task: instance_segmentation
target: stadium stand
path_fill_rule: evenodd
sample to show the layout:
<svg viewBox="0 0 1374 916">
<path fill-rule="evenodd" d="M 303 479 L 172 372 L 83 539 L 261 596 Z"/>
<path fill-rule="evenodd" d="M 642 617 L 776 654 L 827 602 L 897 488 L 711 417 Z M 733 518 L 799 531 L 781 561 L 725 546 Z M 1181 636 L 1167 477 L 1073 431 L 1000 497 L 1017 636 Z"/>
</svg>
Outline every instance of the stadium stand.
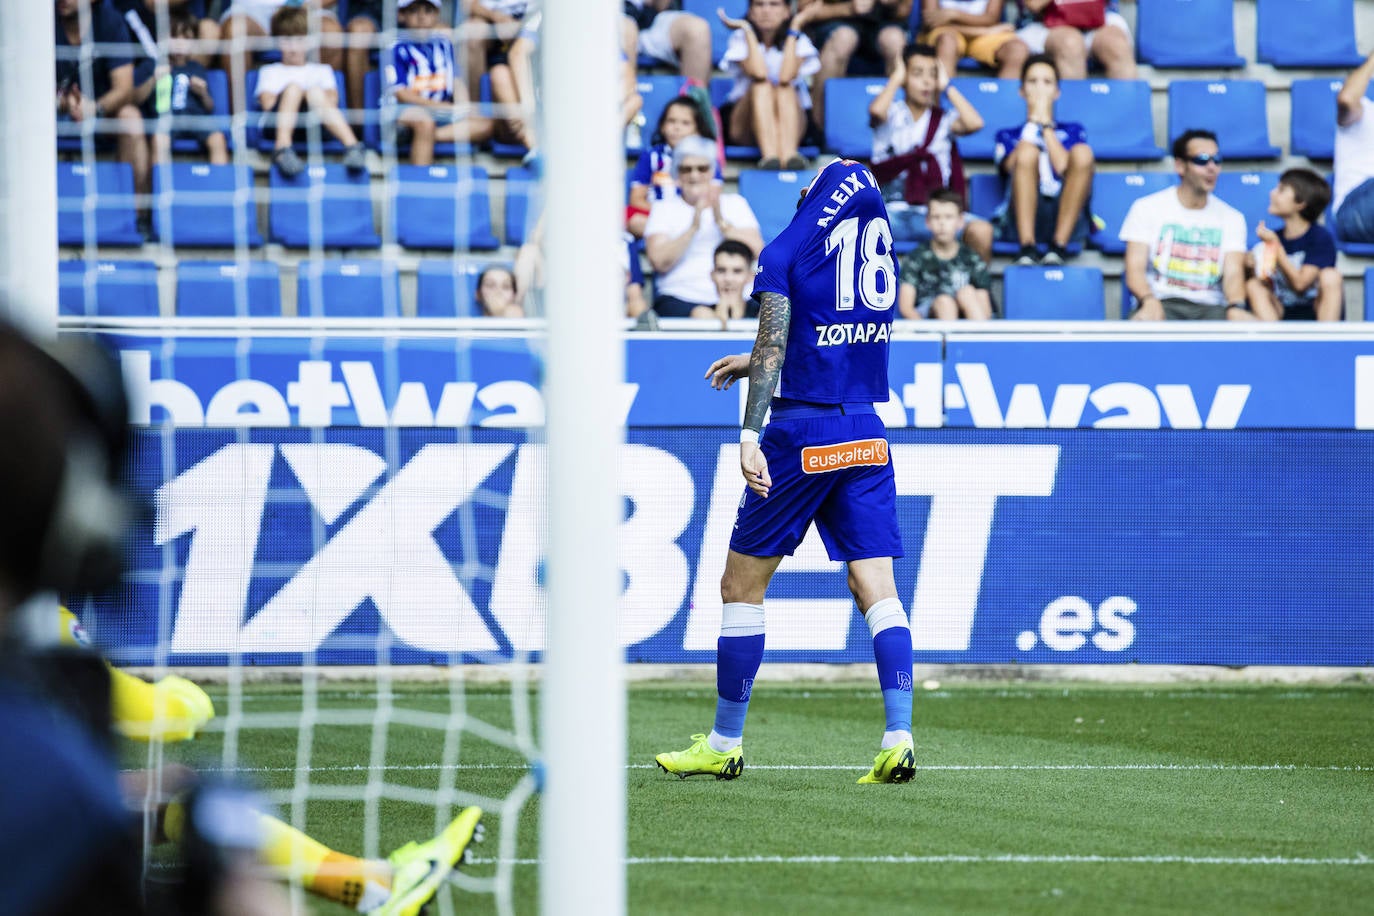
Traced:
<svg viewBox="0 0 1374 916">
<path fill-rule="evenodd" d="M 109 317 L 155 317 L 159 316 L 158 273 L 156 263 L 144 260 L 65 260 L 59 262 L 59 315 L 89 315 Z"/>
<path fill-rule="evenodd" d="M 1356 43 L 1354 0 L 1256 0 L 1257 16 L 1257 61 L 1281 67 L 1344 68 L 1358 66 L 1363 60 Z"/>
<path fill-rule="evenodd" d="M 1105 254 L 1124 255 L 1126 245 L 1119 238 L 1120 228 L 1131 205 L 1137 199 L 1175 184 L 1177 180 L 1173 172 L 1152 171 L 1148 172 L 1100 172 L 1095 175 L 1091 200 L 1091 209 L 1101 222 L 1101 228 L 1095 226 L 1088 237 L 1089 244 Z"/>
<path fill-rule="evenodd" d="M 178 247 L 233 247 L 240 238 L 250 247 L 259 247 L 263 241 L 258 230 L 253 177 L 248 166 L 214 165 L 202 163 L 175 162 L 153 166 L 154 203 L 152 212 L 154 237 Z"/>
<path fill-rule="evenodd" d="M 390 185 L 395 188 L 395 202 L 389 209 L 394 225 L 395 238 L 406 248 L 451 250 L 455 249 L 492 250 L 501 245 L 491 229 L 491 206 L 486 169 L 478 166 L 457 165 L 412 166 L 399 164 L 390 172 Z"/>
<path fill-rule="evenodd" d="M 399 274 L 395 261 L 375 259 L 335 259 L 300 261 L 297 280 L 297 314 L 310 317 L 334 317 L 367 318 L 397 317 L 401 316 Z"/>
<path fill-rule="evenodd" d="M 717 9 L 725 9 L 728 16 L 743 17 L 747 4 L 737 0 L 683 0 L 682 5 L 683 10 L 701 17 L 709 24 L 711 33 L 712 59 L 713 66 L 718 65 L 724 55 L 729 39 L 730 31 L 720 19 L 717 13 Z"/>
<path fill-rule="evenodd" d="M 1274 159 L 1282 155 L 1282 149 L 1270 143 L 1265 85 L 1257 80 L 1173 80 L 1168 87 L 1168 136 L 1175 137 L 1204 120 L 1207 128 L 1216 133 L 1220 152 L 1227 159 Z"/>
<path fill-rule="evenodd" d="M 825 102 L 824 146 L 829 151 L 848 158 L 868 158 L 872 152 L 872 130 L 869 124 L 867 110 L 872 101 L 883 89 L 884 80 L 860 77 L 838 77 L 825 81 Z"/>
<path fill-rule="evenodd" d="M 1006 320 L 1103 320 L 1105 316 L 1105 303 L 1102 272 L 1094 267 L 1062 266 L 1048 267 L 1026 266 L 1010 266 L 1004 272 L 1003 312 Z"/>
<path fill-rule="evenodd" d="M 1136 35 L 1138 61 L 1162 68 L 1237 68 L 1245 66 L 1246 60 L 1236 52 L 1233 3 L 1228 0 L 1211 0 L 1202 4 L 1189 0 L 1148 0 L 1137 5 Z"/>
<path fill-rule="evenodd" d="M 259 74 L 255 69 L 246 73 L 245 86 L 249 101 L 248 108 L 246 136 L 248 144 L 265 153 L 271 153 L 275 142 L 259 126 L 263 114 L 259 105 L 256 89 Z M 321 128 L 319 134 L 320 150 L 325 153 L 334 154 L 343 153 L 344 145 Z M 310 146 L 309 133 L 303 128 L 306 119 L 302 118 L 302 122 L 297 128 L 293 145 L 298 152 L 307 152 Z M 335 70 L 334 76 L 341 107 L 345 104 L 346 94 L 343 74 Z"/>
<path fill-rule="evenodd" d="M 531 169 L 516 167 L 507 170 L 504 180 L 504 240 L 507 245 L 518 246 L 524 243 L 538 218 L 541 206 L 538 194 L 537 178 Z"/>
<path fill-rule="evenodd" d="M 182 260 L 176 266 L 176 314 L 180 317 L 279 317 L 282 313 L 279 267 L 274 261 L 248 260 L 243 262 Z"/>
<path fill-rule="evenodd" d="M 734 82 L 728 77 L 717 77 L 710 81 L 709 90 L 713 106 L 719 108 L 724 102 Z M 724 149 L 727 159 L 756 160 L 762 155 L 760 149 L 754 146 L 725 145 Z M 820 155 L 820 148 L 813 145 L 801 145 L 798 150 L 798 154 L 810 160 Z M 864 125 L 871 139 L 871 130 L 867 125 L 867 102 L 864 106 Z M 871 152 L 871 142 L 861 155 L 866 158 Z"/>
<path fill-rule="evenodd" d="M 366 174 L 350 174 L 340 163 L 309 167 L 294 179 L 285 178 L 276 168 L 270 171 L 269 235 L 272 240 L 293 248 L 308 248 L 314 242 L 325 248 L 377 248 L 381 241 L 375 229 L 370 177 Z"/>
<path fill-rule="evenodd" d="M 477 280 L 483 265 L 446 259 L 428 259 L 420 262 L 417 271 L 416 315 L 422 318 L 466 318 L 478 316 L 475 295 Z"/>
<path fill-rule="evenodd" d="M 382 129 L 381 76 L 379 71 L 372 70 L 365 73 L 363 94 L 365 119 L 361 137 L 364 144 L 376 152 L 403 156 L 409 153 L 410 146 L 407 133 L 401 132 L 394 150 L 387 142 Z M 471 156 L 474 151 L 473 145 L 468 143 L 436 142 L 434 146 L 435 156 L 442 158 Z"/>
<path fill-rule="evenodd" d="M 1057 117 L 1065 121 L 1076 121 L 1084 126 L 1097 161 L 1128 161 L 1157 160 L 1166 153 L 1155 143 L 1154 136 L 1150 84 L 1143 80 L 1117 80 L 1090 79 L 1062 82 Z M 1023 105 L 1011 123 L 1018 124 L 1024 121 Z"/>
<path fill-rule="evenodd" d="M 1291 114 L 1290 125 L 1290 152 L 1295 155 L 1302 155 L 1315 159 L 1332 159 L 1334 154 L 1334 133 L 1332 129 L 1336 116 L 1336 97 L 1342 86 L 1342 80 L 1325 78 L 1306 78 L 1293 80 L 1290 87 Z"/>
<path fill-rule="evenodd" d="M 800 191 L 807 186 L 814 177 L 814 171 L 801 172 L 742 169 L 739 174 L 738 182 L 739 192 L 748 202 L 759 222 L 761 234 L 766 244 L 787 226 L 796 210 Z"/>
<path fill-rule="evenodd" d="M 1365 321 L 1374 321 L 1374 267 L 1370 267 L 1365 270 L 1364 277 L 1364 312 L 1363 316 Z"/>
<path fill-rule="evenodd" d="M 121 162 L 95 162 L 88 165 L 81 162 L 59 162 L 57 168 L 58 220 L 58 245 L 82 245 L 87 239 L 85 208 L 90 201 L 92 209 L 94 244 L 108 246 L 137 246 L 143 244 L 144 238 L 137 228 L 137 216 L 134 205 L 134 180 L 131 166 Z"/>
<path fill-rule="evenodd" d="M 643 107 L 641 112 L 646 120 L 640 136 L 640 144 L 636 146 L 627 144 L 627 152 L 636 155 L 652 143 L 652 136 L 664 109 L 670 100 L 680 95 L 684 80 L 678 75 L 642 75 L 638 77 L 637 88 L 643 100 Z"/>
<path fill-rule="evenodd" d="M 996 132 L 1001 129 L 1022 124 L 1025 120 L 1025 104 L 1019 93 L 1019 83 L 1015 80 L 1003 80 L 990 77 L 956 77 L 950 81 L 969 101 L 984 119 L 985 127 L 979 131 L 957 139 L 964 160 L 989 160 L 993 158 Z M 828 98 L 827 121 L 831 109 Z M 1060 116 L 1069 119 L 1061 108 Z"/>
<path fill-rule="evenodd" d="M 1276 217 L 1267 217 L 1269 194 L 1277 185 L 1280 172 L 1251 172 L 1223 171 L 1218 177 L 1215 193 L 1217 197 L 1241 212 L 1245 217 L 1247 229 L 1247 245 L 1252 247 L 1259 242 L 1256 229 L 1258 223 L 1265 222 L 1277 230 L 1282 224 L 1282 220 Z"/>
</svg>

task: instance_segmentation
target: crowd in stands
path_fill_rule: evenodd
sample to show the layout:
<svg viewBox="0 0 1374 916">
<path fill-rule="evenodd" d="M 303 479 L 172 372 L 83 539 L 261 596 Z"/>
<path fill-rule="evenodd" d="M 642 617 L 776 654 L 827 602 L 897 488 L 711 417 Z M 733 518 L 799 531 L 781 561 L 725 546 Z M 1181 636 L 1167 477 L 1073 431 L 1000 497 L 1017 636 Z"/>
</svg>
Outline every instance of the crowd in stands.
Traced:
<svg viewBox="0 0 1374 916">
<path fill-rule="evenodd" d="M 1273 183 L 1266 214 L 1243 213 L 1217 194 L 1228 140 L 1203 106 L 1189 110 L 1170 140 L 1175 183 L 1133 197 L 1117 230 L 1106 229 L 1092 202 L 1100 162 L 1146 159 L 1105 148 L 1102 137 L 1069 114 L 1065 93 L 1089 76 L 1128 81 L 1137 79 L 1136 39 L 1114 0 L 734 0 L 719 5 L 688 0 L 626 0 L 619 45 L 624 75 L 621 112 L 630 139 L 625 262 L 627 318 L 697 318 L 718 323 L 754 315 L 749 295 L 755 258 L 780 226 L 769 202 L 745 193 L 747 172 L 773 173 L 794 198 L 824 157 L 863 150 L 887 202 L 901 281 L 898 304 L 901 318 L 984 319 L 1002 313 L 991 289 L 993 255 L 1010 255 L 1011 269 L 1064 267 L 1088 246 L 1124 252 L 1122 316 L 1138 319 L 1340 320 L 1346 311 L 1337 246 L 1374 246 L 1374 54 L 1343 76 L 1332 133 L 1333 179 L 1307 168 L 1289 168 Z M 542 17 L 538 0 L 395 0 L 397 32 L 383 41 L 385 0 L 56 0 L 56 106 L 60 143 L 90 134 L 98 156 L 128 165 L 141 236 L 154 236 L 154 168 L 181 155 L 233 170 L 228 113 L 249 113 L 249 142 L 268 155 L 272 191 L 306 181 L 307 159 L 324 151 L 328 181 L 336 160 L 346 181 L 369 181 L 370 150 L 390 150 L 416 168 L 480 147 L 522 161 L 507 173 L 508 197 L 519 173 L 535 183 L 540 165 L 535 66 Z M 473 248 L 517 247 L 515 263 L 483 269 L 470 291 L 475 314 L 509 317 L 539 314 L 542 220 Z M 1020 93 L 1021 116 L 953 78 L 963 69 L 1015 82 L 992 90 Z M 992 175 L 973 173 L 963 162 L 976 137 L 991 136 Z M 854 94 L 827 93 L 827 82 L 864 76 L 866 112 L 852 112 Z M 115 46 L 93 56 L 87 69 L 74 49 L 86 43 Z M 643 83 L 644 73 L 670 73 L 675 90 Z M 461 182 L 486 170 L 434 173 Z M 728 190 L 727 174 L 738 171 L 740 194 Z M 836 123 L 846 124 L 843 144 L 834 143 Z M 847 110 L 825 113 L 827 98 Z"/>
</svg>

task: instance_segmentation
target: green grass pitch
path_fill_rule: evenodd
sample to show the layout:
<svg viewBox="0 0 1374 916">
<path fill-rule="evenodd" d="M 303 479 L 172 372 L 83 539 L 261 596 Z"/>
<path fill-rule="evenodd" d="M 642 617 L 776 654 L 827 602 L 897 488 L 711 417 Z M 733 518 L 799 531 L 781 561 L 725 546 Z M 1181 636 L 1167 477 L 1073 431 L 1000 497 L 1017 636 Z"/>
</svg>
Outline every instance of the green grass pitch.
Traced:
<svg viewBox="0 0 1374 916">
<path fill-rule="evenodd" d="M 628 898 L 631 913 L 1029 913 L 1368 913 L 1374 899 L 1374 686 L 1109 686 L 1007 684 L 919 690 L 916 699 L 917 776 L 906 786 L 855 786 L 871 761 L 882 726 L 880 697 L 874 685 L 759 684 L 755 690 L 747 733 L 744 776 L 734 782 L 670 777 L 651 764 L 654 752 L 687 746 L 689 734 L 709 729 L 715 695 L 708 685 L 637 684 L 628 691 Z M 299 734 L 293 726 L 240 730 L 238 776 L 273 790 L 289 789 L 300 775 L 316 787 L 375 783 L 436 789 L 442 734 L 430 729 L 395 723 L 388 729 L 384 770 L 371 769 L 372 728 L 319 724 L 313 730 L 308 774 L 297 769 Z M 458 787 L 493 799 L 507 796 L 525 771 L 522 756 L 479 735 L 464 733 Z M 362 851 L 364 802 L 323 799 L 307 805 L 309 832 L 344 852 Z M 518 818 L 513 869 L 515 912 L 538 912 L 538 798 Z M 380 801 L 380 839 L 383 850 L 434 832 L 434 811 L 422 803 L 389 797 Z M 509 691 L 482 685 L 464 691 L 466 714 L 500 729 L 512 723 Z M 245 713 L 295 713 L 301 708 L 298 686 L 264 685 L 244 688 Z M 376 708 L 375 684 L 321 685 L 318 709 L 370 711 Z M 397 684 L 393 702 L 397 709 L 447 713 L 450 695 L 432 686 Z M 466 873 L 479 878 L 495 873 L 505 821 L 494 815 Z M 215 767 L 224 735 L 214 730 L 191 744 L 168 746 L 167 757 Z M 495 913 L 492 896 L 451 889 L 454 912 Z M 615 766 L 588 736 L 585 757 L 563 766 Z M 140 766 L 147 751 L 130 745 L 125 765 Z M 344 913 L 343 908 L 313 903 L 312 913 Z M 210 690 L 223 711 L 223 687 Z"/>
</svg>

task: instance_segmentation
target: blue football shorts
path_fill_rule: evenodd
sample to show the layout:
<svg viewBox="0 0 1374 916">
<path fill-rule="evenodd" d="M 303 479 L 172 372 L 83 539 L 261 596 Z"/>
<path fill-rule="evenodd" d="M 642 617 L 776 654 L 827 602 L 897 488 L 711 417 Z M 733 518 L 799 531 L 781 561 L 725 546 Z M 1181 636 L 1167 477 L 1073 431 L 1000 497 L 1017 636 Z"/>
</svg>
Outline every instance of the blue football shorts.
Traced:
<svg viewBox="0 0 1374 916">
<path fill-rule="evenodd" d="M 831 560 L 845 561 L 881 557 L 901 557 L 903 553 L 895 503 L 895 482 L 884 425 L 870 404 L 782 406 L 774 402 L 771 419 L 761 435 L 760 446 L 767 461 L 772 484 L 766 499 L 745 488 L 730 542 L 730 550 L 757 557 L 792 555 L 814 521 Z"/>
</svg>

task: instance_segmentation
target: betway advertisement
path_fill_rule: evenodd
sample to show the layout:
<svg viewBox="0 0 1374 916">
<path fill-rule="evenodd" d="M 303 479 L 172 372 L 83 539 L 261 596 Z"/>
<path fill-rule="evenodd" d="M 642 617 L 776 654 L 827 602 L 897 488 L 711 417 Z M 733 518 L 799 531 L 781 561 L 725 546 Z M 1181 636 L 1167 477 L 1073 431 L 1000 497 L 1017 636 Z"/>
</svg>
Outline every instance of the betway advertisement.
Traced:
<svg viewBox="0 0 1374 916">
<path fill-rule="evenodd" d="M 888 428 L 1068 429 L 1374 429 L 1374 335 L 1093 335 L 934 333 L 901 331 L 891 341 L 889 399 L 878 408 Z M 543 425 L 542 344 L 535 337 L 431 336 L 275 336 L 271 337 L 147 336 L 124 333 L 105 336 L 119 351 L 138 423 L 184 427 L 442 427 L 525 428 Z M 734 335 L 632 335 L 625 342 L 626 380 L 615 397 L 630 427 L 730 426 L 740 422 L 744 387 L 721 394 L 701 380 L 707 364 L 724 353 L 748 351 L 753 338 Z M 867 346 L 867 341 L 832 340 L 819 328 L 825 346 Z"/>
<path fill-rule="evenodd" d="M 898 428 L 889 431 L 905 555 L 895 563 L 899 594 L 910 615 L 918 663 L 1167 663 L 1323 665 L 1374 665 L 1374 482 L 1374 436 L 1351 431 Z M 134 533 L 134 573 L 125 592 L 81 608 L 82 617 L 119 662 L 150 664 L 159 637 L 174 664 L 425 663 L 502 660 L 544 650 L 546 451 L 536 431 L 476 428 L 150 429 L 136 433 L 134 485 L 149 507 Z M 632 662 L 711 662 L 720 620 L 718 584 L 742 487 L 734 426 L 630 429 L 619 460 L 625 508 L 616 547 L 622 572 L 621 639 Z M 872 658 L 870 638 L 846 591 L 844 570 L 828 558 L 814 533 L 778 570 L 766 603 L 769 660 L 861 663 Z M 1198 413 L 1213 413 L 1211 392 Z M 557 612 L 577 613 L 576 598 Z"/>
</svg>

